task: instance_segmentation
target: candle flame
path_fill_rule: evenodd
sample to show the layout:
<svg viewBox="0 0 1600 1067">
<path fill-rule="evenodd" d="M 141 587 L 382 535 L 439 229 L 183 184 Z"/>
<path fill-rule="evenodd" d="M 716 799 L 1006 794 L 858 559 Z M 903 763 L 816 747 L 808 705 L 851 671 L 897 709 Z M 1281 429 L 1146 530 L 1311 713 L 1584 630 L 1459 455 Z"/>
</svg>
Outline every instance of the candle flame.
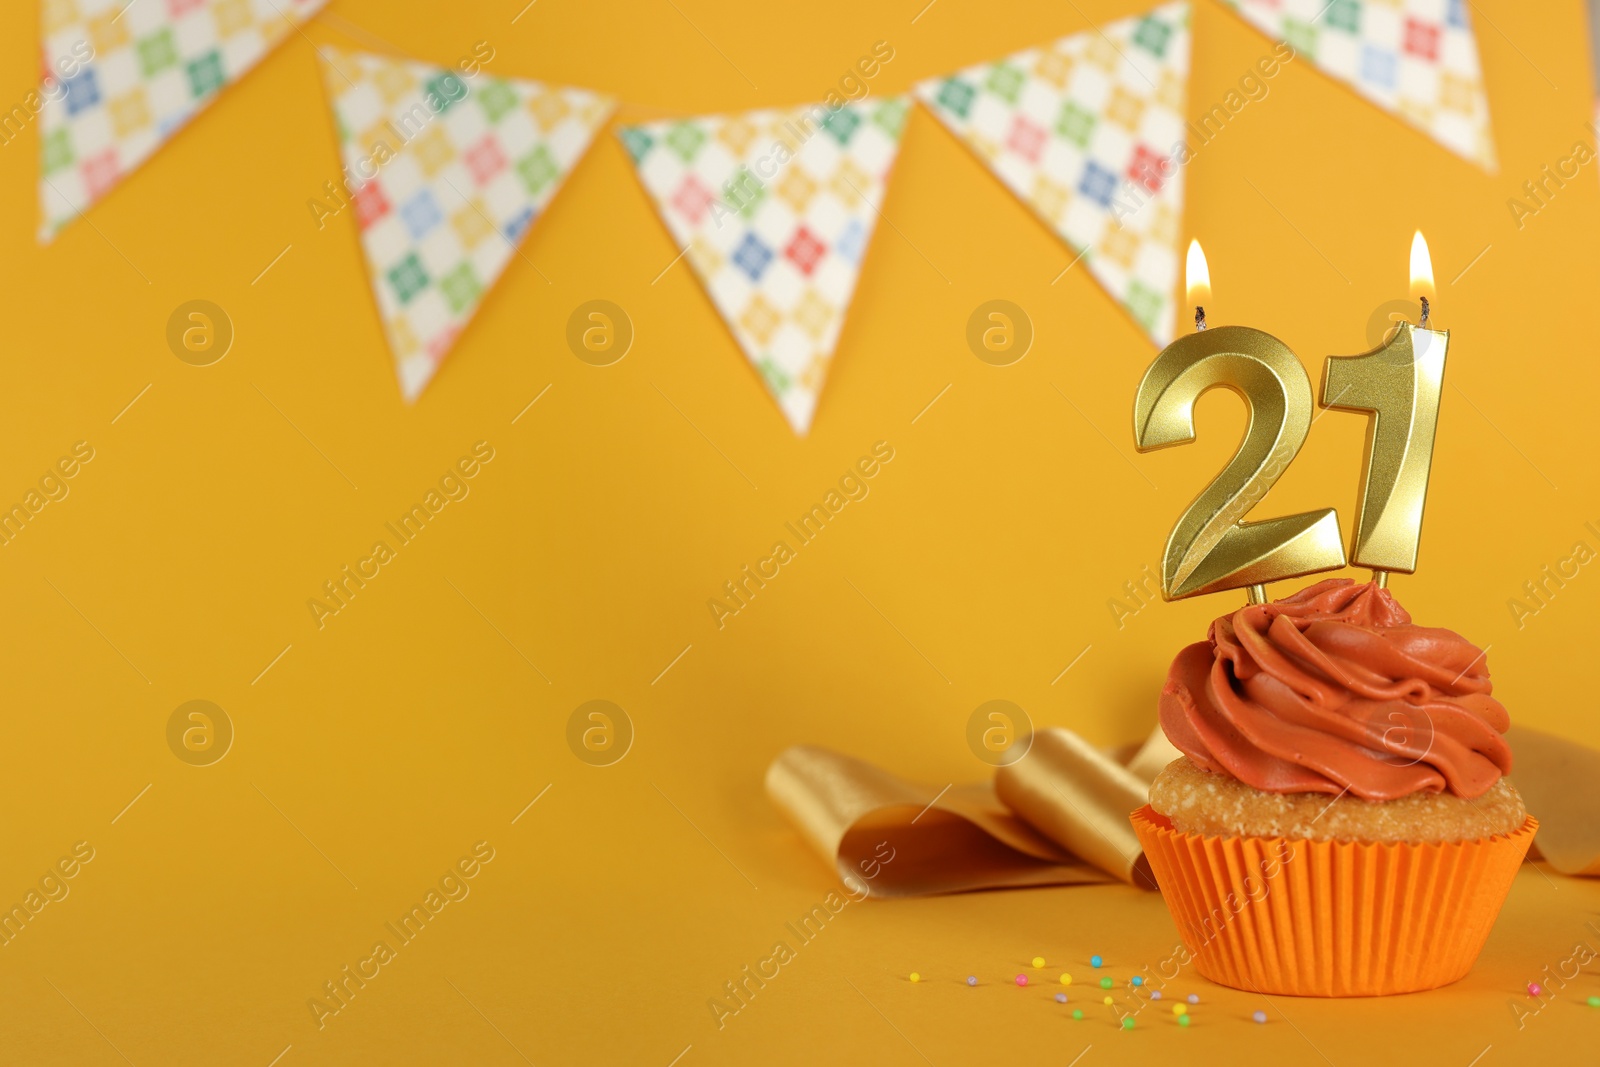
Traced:
<svg viewBox="0 0 1600 1067">
<path fill-rule="evenodd" d="M 1414 298 L 1425 298 L 1431 300 L 1436 299 L 1436 291 L 1430 253 L 1423 235 L 1419 230 L 1414 233 L 1410 253 L 1410 295 Z"/>
<path fill-rule="evenodd" d="M 1199 306 L 1211 302 L 1211 284 L 1208 263 L 1198 240 L 1192 239 L 1187 251 L 1185 268 L 1187 299 L 1188 304 Z"/>
</svg>

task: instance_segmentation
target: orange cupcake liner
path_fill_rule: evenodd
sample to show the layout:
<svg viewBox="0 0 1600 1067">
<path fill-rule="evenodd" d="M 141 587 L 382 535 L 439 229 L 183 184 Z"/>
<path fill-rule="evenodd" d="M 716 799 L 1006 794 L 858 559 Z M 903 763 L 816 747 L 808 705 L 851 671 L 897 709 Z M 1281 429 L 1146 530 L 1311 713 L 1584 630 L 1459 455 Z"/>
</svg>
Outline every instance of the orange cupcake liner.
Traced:
<svg viewBox="0 0 1600 1067">
<path fill-rule="evenodd" d="M 1531 816 L 1517 832 L 1466 842 L 1379 844 L 1235 836 L 1205 836 L 1177 832 L 1167 818 L 1146 804 L 1129 816 L 1184 944 L 1199 973 L 1214 982 L 1241 990 L 1286 995 L 1334 997 L 1387 995 L 1432 989 L 1462 979 L 1476 961 L 1539 825 Z"/>
</svg>

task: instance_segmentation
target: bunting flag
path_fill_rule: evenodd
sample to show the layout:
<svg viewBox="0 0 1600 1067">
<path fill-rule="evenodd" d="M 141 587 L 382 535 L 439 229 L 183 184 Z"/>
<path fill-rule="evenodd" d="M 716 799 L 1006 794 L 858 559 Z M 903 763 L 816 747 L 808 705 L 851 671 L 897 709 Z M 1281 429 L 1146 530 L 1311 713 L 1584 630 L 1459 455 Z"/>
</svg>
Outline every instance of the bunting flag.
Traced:
<svg viewBox="0 0 1600 1067">
<path fill-rule="evenodd" d="M 1188 3 L 1171 3 L 1143 15 L 1125 19 L 918 85 L 918 97 L 1075 251 L 1099 283 L 1119 301 L 1157 344 L 1167 344 L 1174 334 L 1186 136 L 1184 111 L 1190 47 Z"/>
<path fill-rule="evenodd" d="M 797 110 L 767 110 L 627 127 L 619 131 L 646 189 L 720 314 L 797 433 L 807 432 L 875 224 L 910 103 L 907 97 L 829 107 L 821 104 Z"/>
<path fill-rule="evenodd" d="M 1464 0 L 1224 0 L 1250 23 L 1273 39 L 1285 41 L 1319 68 L 1390 113 L 1396 114 L 1457 154 L 1493 173 L 1496 161 L 1477 47 Z"/>
<path fill-rule="evenodd" d="M 229 84 L 235 83 L 327 0 L 66 0 L 43 0 L 42 28 L 45 89 L 41 94 L 41 241 L 47 241 L 134 170 Z"/>
<path fill-rule="evenodd" d="M 547 86 L 527 80 L 463 75 L 454 70 L 369 54 L 329 51 L 326 55 L 324 80 L 333 99 L 347 183 L 380 315 L 389 339 L 403 395 L 409 402 L 419 395 L 562 182 L 584 154 L 614 105 L 608 98 L 582 89 Z M 343 204 L 329 203 L 330 214 Z"/>
<path fill-rule="evenodd" d="M 404 398 L 417 398 L 612 109 L 611 100 L 586 90 L 484 75 L 482 62 L 442 68 L 368 54 L 322 52 L 345 168 L 344 189 L 327 182 L 327 202 L 311 202 L 319 223 L 352 207 Z M 797 433 L 810 427 L 897 153 L 909 96 L 638 125 L 618 131 L 645 188 L 719 313 Z M 1079 262 L 1159 345 L 1175 336 L 1184 166 L 1192 154 L 1185 115 L 1190 46 L 1190 4 L 1178 2 L 920 84 L 914 94 L 1067 243 Z M 49 241 L 326 4 L 327 0 L 43 0 L 42 85 L 11 114 L 40 116 L 42 240 Z M 1494 171 L 1495 157 L 1476 43 L 1463 0 L 1223 0 L 1245 20 L 1470 161 Z"/>
</svg>

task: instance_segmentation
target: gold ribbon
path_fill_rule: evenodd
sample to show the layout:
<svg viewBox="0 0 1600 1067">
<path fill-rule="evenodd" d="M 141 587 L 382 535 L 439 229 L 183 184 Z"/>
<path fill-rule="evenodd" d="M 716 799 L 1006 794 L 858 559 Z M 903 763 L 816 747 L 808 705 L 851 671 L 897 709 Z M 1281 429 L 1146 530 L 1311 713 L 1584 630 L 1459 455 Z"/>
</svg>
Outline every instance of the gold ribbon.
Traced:
<svg viewBox="0 0 1600 1067">
<path fill-rule="evenodd" d="M 1521 726 L 1512 726 L 1505 734 L 1513 750 L 1513 772 L 1510 777 L 1523 798 L 1528 811 L 1539 820 L 1539 831 L 1530 852 L 1530 858 L 1543 858 L 1558 872 L 1570 875 L 1600 875 L 1600 752 L 1568 740 Z"/>
<path fill-rule="evenodd" d="M 952 784 L 941 787 L 907 782 L 869 763 L 821 747 L 796 745 L 780 754 L 766 772 L 767 794 L 812 848 L 832 866 L 847 886 L 883 898 L 994 888 L 1127 881 L 1154 888 L 1127 814 L 1145 802 L 1149 780 L 1177 754 L 1158 730 L 1127 764 L 1090 746 L 1070 730 L 1053 728 L 1035 732 L 1026 755 L 997 774 L 994 783 Z"/>
<path fill-rule="evenodd" d="M 934 786 L 908 782 L 870 763 L 817 746 L 796 746 L 782 752 L 767 769 L 767 794 L 809 844 L 852 890 L 884 898 L 998 888 L 1121 881 L 1149 889 L 1156 888 L 1128 815 L 1148 801 L 1148 784 L 1178 753 L 1158 729 L 1126 760 L 1099 750 L 1068 729 L 1050 728 L 1034 733 L 1025 755 L 998 771 L 993 782 Z M 1522 726 L 1507 733 L 1514 752 L 1514 781 L 1541 827 L 1535 849 L 1559 873 L 1600 875 L 1600 752 Z"/>
</svg>

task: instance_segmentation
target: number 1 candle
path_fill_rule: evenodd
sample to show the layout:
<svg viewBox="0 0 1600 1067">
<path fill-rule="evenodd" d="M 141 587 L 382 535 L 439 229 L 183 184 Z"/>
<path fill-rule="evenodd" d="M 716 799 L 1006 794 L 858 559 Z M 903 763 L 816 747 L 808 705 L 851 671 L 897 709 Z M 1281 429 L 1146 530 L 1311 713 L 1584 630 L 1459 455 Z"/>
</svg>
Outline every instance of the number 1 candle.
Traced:
<svg viewBox="0 0 1600 1067">
<path fill-rule="evenodd" d="M 1364 467 L 1358 498 L 1351 563 L 1372 569 L 1381 586 L 1391 571 L 1414 573 L 1434 445 L 1449 333 L 1430 329 L 1430 297 L 1434 296 L 1431 260 L 1420 230 L 1414 235 L 1411 252 L 1412 295 L 1420 298 L 1419 324 L 1401 323 L 1379 348 L 1360 356 L 1330 357 L 1324 367 L 1321 402 L 1325 407 L 1369 415 Z"/>
</svg>

